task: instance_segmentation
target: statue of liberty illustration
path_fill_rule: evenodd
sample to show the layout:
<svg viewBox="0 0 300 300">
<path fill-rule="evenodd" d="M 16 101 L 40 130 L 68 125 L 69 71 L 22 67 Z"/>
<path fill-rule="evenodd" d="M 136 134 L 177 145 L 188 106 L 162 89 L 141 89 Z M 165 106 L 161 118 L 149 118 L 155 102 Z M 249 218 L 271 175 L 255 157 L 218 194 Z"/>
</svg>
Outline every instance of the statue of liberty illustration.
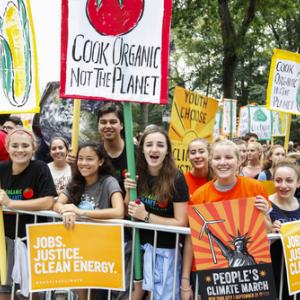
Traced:
<svg viewBox="0 0 300 300">
<path fill-rule="evenodd" d="M 217 264 L 217 260 L 214 248 L 212 241 L 214 241 L 220 249 L 222 254 L 228 262 L 228 267 L 238 267 L 255 265 L 256 263 L 254 257 L 248 252 L 247 245 L 250 241 L 251 237 L 246 236 L 248 233 L 241 235 L 239 231 L 237 236 L 230 235 L 231 237 L 230 245 L 227 245 L 220 239 L 210 230 L 208 226 L 217 223 L 223 222 L 226 220 L 213 220 L 207 221 L 195 207 L 194 209 L 197 214 L 202 220 L 204 223 L 202 227 L 200 232 L 199 239 L 201 239 L 205 231 L 206 235 L 207 234 L 213 259 L 214 264 Z"/>
</svg>

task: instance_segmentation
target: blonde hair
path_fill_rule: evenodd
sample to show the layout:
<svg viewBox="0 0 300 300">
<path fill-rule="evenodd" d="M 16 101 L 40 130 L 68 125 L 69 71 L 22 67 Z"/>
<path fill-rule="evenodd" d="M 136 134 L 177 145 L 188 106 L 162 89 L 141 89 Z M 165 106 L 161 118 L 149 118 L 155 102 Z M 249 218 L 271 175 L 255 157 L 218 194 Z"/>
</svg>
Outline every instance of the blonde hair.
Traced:
<svg viewBox="0 0 300 300">
<path fill-rule="evenodd" d="M 213 154 L 216 147 L 219 146 L 228 146 L 232 147 L 232 148 L 237 159 L 240 163 L 240 154 L 238 146 L 233 142 L 227 139 L 222 139 L 224 140 L 220 140 L 214 143 L 213 144 L 211 148 L 210 157 L 211 160 L 213 155 Z"/>
<path fill-rule="evenodd" d="M 13 130 L 6 136 L 5 143 L 6 148 L 8 149 L 9 144 L 11 137 L 15 134 L 21 134 L 29 136 L 31 140 L 33 148 L 36 149 L 36 142 L 35 138 L 33 134 L 30 130 L 24 129 L 26 128 L 20 127 L 22 128 L 17 128 Z"/>
</svg>

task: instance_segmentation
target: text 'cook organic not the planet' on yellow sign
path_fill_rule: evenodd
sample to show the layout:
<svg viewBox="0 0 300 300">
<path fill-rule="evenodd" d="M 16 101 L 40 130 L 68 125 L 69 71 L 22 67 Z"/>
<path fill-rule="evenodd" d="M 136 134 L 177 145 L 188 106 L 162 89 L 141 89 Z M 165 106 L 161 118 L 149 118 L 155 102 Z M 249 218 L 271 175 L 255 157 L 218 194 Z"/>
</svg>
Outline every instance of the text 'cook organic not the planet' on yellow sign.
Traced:
<svg viewBox="0 0 300 300">
<path fill-rule="evenodd" d="M 123 226 L 119 225 L 80 223 L 76 224 L 73 230 L 68 230 L 60 223 L 52 224 L 33 224 L 27 226 L 27 230 L 29 254 L 30 291 L 49 290 L 63 288 L 104 288 L 116 290 L 124 290 L 124 279 Z"/>
</svg>

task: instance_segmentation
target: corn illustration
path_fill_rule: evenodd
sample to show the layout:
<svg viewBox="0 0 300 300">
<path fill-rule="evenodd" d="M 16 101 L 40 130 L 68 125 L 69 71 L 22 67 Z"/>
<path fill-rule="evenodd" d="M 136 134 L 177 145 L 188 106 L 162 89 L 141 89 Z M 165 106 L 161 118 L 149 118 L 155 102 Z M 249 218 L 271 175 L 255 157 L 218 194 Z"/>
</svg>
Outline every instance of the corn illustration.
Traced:
<svg viewBox="0 0 300 300">
<path fill-rule="evenodd" d="M 1 66 L 1 78 L 3 91 L 11 104 L 18 107 L 23 106 L 27 103 L 31 85 L 31 54 L 29 26 L 26 9 L 23 0 L 17 0 L 16 4 L 11 1 L 8 2 L 3 17 L 0 22 Z"/>
</svg>

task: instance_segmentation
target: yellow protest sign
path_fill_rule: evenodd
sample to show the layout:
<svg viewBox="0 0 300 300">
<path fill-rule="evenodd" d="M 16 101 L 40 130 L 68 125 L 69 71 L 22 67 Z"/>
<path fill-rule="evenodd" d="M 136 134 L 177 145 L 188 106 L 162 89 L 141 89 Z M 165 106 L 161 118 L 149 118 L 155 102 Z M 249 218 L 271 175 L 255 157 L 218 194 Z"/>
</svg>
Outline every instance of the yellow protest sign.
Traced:
<svg viewBox="0 0 300 300">
<path fill-rule="evenodd" d="M 272 180 L 267 180 L 263 181 L 260 181 L 260 182 L 264 187 L 268 195 L 271 195 L 275 193 L 276 191 L 275 186 Z"/>
<path fill-rule="evenodd" d="M 2 206 L 0 206 L 0 254 L 1 252 L 0 261 L 0 276 L 1 284 L 4 285 L 6 284 L 7 276 L 7 267 L 6 258 L 7 260 L 6 250 L 5 233 L 4 226 L 3 215 Z"/>
<path fill-rule="evenodd" d="M 300 221 L 291 222 L 282 224 L 281 231 L 281 237 L 284 250 L 285 263 L 287 272 L 287 280 L 289 288 L 289 294 L 292 295 L 298 293 L 300 290 Z"/>
<path fill-rule="evenodd" d="M 183 172 L 187 172 L 191 168 L 187 158 L 187 147 L 190 141 L 196 138 L 204 138 L 210 140 L 212 139 L 215 117 L 218 110 L 218 101 L 217 99 L 204 96 L 196 92 L 190 91 L 180 87 L 175 87 L 174 96 L 171 114 L 171 119 L 169 129 L 169 134 L 172 144 L 174 157 L 177 165 Z"/>
<path fill-rule="evenodd" d="M 299 83 L 300 65 L 300 54 L 295 53 L 279 49 L 274 49 L 271 64 L 268 84 L 267 95 L 267 107 L 272 110 L 285 112 L 293 114 L 300 114 L 300 87 Z"/>
<path fill-rule="evenodd" d="M 124 290 L 124 264 L 123 241 L 123 225 L 117 225 L 82 223 L 76 223 L 74 230 L 67 230 L 62 223 L 55 223 L 49 224 L 37 224 L 27 225 L 28 246 L 29 254 L 30 291 L 47 290 L 65 288 L 102 288 L 116 290 Z"/>
</svg>

